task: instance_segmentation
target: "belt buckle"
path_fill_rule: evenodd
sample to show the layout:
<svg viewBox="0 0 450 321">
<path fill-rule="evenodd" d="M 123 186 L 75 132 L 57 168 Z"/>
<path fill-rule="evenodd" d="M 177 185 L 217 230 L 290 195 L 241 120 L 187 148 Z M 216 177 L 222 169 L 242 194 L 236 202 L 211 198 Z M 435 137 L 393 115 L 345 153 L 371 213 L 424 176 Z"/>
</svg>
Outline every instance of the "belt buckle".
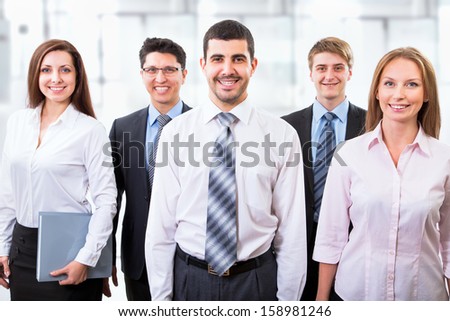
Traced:
<svg viewBox="0 0 450 321">
<path fill-rule="evenodd" d="M 208 264 L 208 274 L 215 275 L 215 276 L 219 276 L 215 270 L 211 267 L 212 266 Z M 230 269 L 228 269 L 221 275 L 225 277 L 230 276 Z"/>
</svg>

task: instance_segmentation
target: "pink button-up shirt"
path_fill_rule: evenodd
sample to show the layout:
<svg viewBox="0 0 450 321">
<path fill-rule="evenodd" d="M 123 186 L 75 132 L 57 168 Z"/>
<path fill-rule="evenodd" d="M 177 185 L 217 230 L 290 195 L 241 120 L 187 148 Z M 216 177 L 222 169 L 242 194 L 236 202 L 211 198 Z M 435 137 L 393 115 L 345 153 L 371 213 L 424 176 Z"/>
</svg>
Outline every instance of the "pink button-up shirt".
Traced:
<svg viewBox="0 0 450 321">
<path fill-rule="evenodd" d="M 313 259 L 319 262 L 338 265 L 334 290 L 345 300 L 449 300 L 445 278 L 450 278 L 450 147 L 426 135 L 421 127 L 414 142 L 406 147 L 400 157 L 396 168 L 382 137 L 380 123 L 375 130 L 346 142 L 337 149 L 330 168 L 324 192 Z M 348 230 L 350 222 L 354 226 L 349 235 Z"/>
</svg>

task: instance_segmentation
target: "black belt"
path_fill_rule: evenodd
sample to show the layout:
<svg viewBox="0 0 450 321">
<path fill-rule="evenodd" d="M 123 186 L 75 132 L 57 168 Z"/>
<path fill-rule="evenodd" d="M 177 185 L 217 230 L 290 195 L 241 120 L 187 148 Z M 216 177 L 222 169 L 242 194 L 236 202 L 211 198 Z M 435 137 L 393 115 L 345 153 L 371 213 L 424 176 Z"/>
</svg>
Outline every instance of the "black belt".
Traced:
<svg viewBox="0 0 450 321">
<path fill-rule="evenodd" d="M 237 262 L 228 269 L 222 276 L 230 276 L 249 271 L 261 266 L 267 262 L 274 259 L 274 252 L 270 249 L 263 254 L 255 258 L 250 259 L 246 261 Z M 183 260 L 186 264 L 190 264 L 208 271 L 209 274 L 218 276 L 218 275 L 209 264 L 205 261 L 199 259 L 186 253 L 177 245 L 176 251 L 176 255 Z"/>
</svg>

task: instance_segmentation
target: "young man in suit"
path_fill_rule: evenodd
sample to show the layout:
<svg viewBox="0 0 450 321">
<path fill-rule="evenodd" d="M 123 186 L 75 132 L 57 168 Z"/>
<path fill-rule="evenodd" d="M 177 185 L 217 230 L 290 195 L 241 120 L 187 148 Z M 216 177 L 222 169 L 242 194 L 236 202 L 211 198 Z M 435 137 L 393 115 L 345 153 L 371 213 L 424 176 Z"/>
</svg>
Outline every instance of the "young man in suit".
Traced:
<svg viewBox="0 0 450 321">
<path fill-rule="evenodd" d="M 165 123 L 190 109 L 180 98 L 180 88 L 184 83 L 187 75 L 186 64 L 186 54 L 181 46 L 169 39 L 159 38 L 146 38 L 139 52 L 142 80 L 150 97 L 150 104 L 146 107 L 114 121 L 110 133 L 118 196 L 117 201 L 118 210 L 114 222 L 114 236 L 117 230 L 118 220 L 124 192 L 126 196 L 126 203 L 122 225 L 121 254 L 122 269 L 125 279 L 127 300 L 151 300 L 144 254 L 145 233 L 147 224 L 148 212 L 152 189 L 152 183 L 154 164 L 154 157 L 160 132 Z M 113 282 L 117 287 L 117 271 L 114 263 L 113 274 Z"/>
<path fill-rule="evenodd" d="M 310 77 L 316 88 L 316 99 L 312 105 L 304 109 L 282 117 L 295 128 L 301 141 L 304 166 L 304 174 L 307 229 L 308 260 L 307 279 L 305 288 L 301 300 L 315 300 L 318 286 L 318 263 L 312 260 L 312 255 L 314 247 L 321 198 L 319 182 L 315 182 L 315 165 L 322 161 L 321 156 L 317 157 L 320 146 L 320 135 L 327 121 L 325 114 L 332 113 L 331 127 L 334 134 L 335 146 L 341 142 L 359 135 L 363 133 L 364 129 L 366 111 L 350 103 L 347 98 L 345 92 L 346 86 L 352 75 L 353 55 L 351 48 L 347 42 L 335 37 L 328 37 L 318 41 L 311 49 L 308 55 L 308 61 L 310 72 Z M 325 166 L 325 176 L 327 171 Z"/>
</svg>

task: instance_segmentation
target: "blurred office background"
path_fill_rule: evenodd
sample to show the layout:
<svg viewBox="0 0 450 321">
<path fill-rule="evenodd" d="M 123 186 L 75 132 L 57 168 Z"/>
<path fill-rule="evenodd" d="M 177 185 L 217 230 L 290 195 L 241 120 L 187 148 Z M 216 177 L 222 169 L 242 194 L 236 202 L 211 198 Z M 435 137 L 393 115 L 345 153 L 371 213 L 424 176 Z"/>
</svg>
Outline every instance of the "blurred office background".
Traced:
<svg viewBox="0 0 450 321">
<path fill-rule="evenodd" d="M 381 56 L 389 50 L 401 46 L 414 46 L 424 52 L 434 64 L 438 75 L 443 124 L 440 139 L 450 144 L 450 0 L 193 0 L 0 0 L 0 149 L 3 144 L 6 119 L 10 113 L 26 106 L 26 82 L 28 63 L 33 51 L 42 41 L 53 38 L 67 39 L 79 49 L 85 62 L 97 115 L 108 131 L 113 120 L 147 105 L 149 99 L 140 78 L 138 52 L 145 37 L 168 37 L 182 45 L 187 53 L 187 80 L 181 91 L 182 99 L 192 106 L 197 106 L 206 96 L 207 86 L 199 66 L 199 59 L 202 54 L 202 37 L 207 28 L 217 21 L 228 18 L 236 19 L 247 25 L 254 35 L 259 66 L 250 84 L 250 92 L 258 107 L 280 116 L 307 106 L 313 102 L 316 91 L 308 76 L 307 53 L 315 42 L 324 36 L 336 36 L 344 39 L 352 46 L 355 58 L 352 80 L 348 84 L 347 94 L 351 102 L 365 108 L 373 70 Z M 124 300 L 124 291 L 115 288 L 113 299 Z M 0 288 L 0 298 L 8 299 L 7 292 Z"/>
</svg>

